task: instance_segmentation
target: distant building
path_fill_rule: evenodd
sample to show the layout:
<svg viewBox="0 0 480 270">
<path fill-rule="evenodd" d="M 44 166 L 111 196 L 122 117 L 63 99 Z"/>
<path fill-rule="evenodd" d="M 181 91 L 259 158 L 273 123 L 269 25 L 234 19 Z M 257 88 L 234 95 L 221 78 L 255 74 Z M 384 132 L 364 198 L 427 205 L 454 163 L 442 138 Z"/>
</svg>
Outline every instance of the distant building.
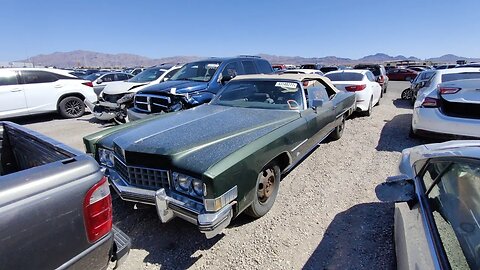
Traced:
<svg viewBox="0 0 480 270">
<path fill-rule="evenodd" d="M 0 61 L 0 68 L 16 68 L 29 67 L 27 68 L 35 67 L 33 63 L 26 62 L 10 61 Z"/>
</svg>

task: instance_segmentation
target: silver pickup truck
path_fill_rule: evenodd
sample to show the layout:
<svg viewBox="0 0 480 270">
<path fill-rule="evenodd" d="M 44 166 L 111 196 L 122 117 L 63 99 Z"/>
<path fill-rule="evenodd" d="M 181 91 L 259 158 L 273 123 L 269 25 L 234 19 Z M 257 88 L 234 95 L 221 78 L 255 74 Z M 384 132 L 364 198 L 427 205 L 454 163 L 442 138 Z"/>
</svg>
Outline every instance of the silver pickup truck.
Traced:
<svg viewBox="0 0 480 270">
<path fill-rule="evenodd" d="M 108 184 L 95 160 L 85 154 L 44 136 L 9 122 L 0 122 L 0 269 L 106 269 L 110 261 L 114 261 L 116 266 L 127 257 L 130 249 L 130 239 L 120 230 L 112 225 L 112 201 Z"/>
</svg>

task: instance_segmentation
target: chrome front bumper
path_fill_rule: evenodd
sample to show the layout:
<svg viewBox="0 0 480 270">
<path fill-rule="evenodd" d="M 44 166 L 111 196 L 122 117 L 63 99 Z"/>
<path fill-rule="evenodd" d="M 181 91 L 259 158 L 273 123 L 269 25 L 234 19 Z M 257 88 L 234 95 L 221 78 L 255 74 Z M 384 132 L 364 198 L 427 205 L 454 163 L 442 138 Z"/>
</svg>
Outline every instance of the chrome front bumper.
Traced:
<svg viewBox="0 0 480 270">
<path fill-rule="evenodd" d="M 206 238 L 212 238 L 223 231 L 230 223 L 233 217 L 233 206 L 236 202 L 232 202 L 225 206 L 217 212 L 206 212 L 203 204 L 166 189 L 162 188 L 155 191 L 151 190 L 143 189 L 131 186 L 122 179 L 114 169 L 106 169 L 105 173 L 111 185 L 118 194 L 123 200 L 146 204 L 155 205 L 157 210 L 158 215 L 162 223 L 166 223 L 175 217 L 179 217 L 198 226 L 200 232 L 205 234 Z"/>
</svg>

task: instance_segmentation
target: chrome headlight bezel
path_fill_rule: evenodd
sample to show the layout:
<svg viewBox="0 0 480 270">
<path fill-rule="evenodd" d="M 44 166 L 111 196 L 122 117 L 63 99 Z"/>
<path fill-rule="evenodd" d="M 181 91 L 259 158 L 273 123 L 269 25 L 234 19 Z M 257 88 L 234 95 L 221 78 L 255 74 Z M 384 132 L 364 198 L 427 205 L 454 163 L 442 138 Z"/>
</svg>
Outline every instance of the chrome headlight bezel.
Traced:
<svg viewBox="0 0 480 270">
<path fill-rule="evenodd" d="M 198 198 L 200 199 L 204 197 L 205 193 L 205 186 L 202 180 L 177 172 L 172 172 L 172 182 L 174 189 L 178 192 L 189 195 L 193 197 Z"/>
<path fill-rule="evenodd" d="M 114 167 L 115 162 L 114 159 L 114 152 L 111 150 L 104 148 L 98 148 L 98 155 L 99 163 L 104 166 L 111 168 Z"/>
</svg>

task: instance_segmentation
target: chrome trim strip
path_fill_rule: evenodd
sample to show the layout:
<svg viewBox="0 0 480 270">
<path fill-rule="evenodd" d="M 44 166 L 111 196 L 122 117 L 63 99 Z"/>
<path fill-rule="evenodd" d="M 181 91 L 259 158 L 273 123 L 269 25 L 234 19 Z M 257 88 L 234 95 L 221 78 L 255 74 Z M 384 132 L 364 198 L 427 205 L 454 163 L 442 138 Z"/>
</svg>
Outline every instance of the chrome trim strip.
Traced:
<svg viewBox="0 0 480 270">
<path fill-rule="evenodd" d="M 305 140 L 301 142 L 295 147 L 290 151 L 292 152 L 296 150 L 302 145 L 308 141 L 308 139 L 305 139 Z"/>
</svg>

